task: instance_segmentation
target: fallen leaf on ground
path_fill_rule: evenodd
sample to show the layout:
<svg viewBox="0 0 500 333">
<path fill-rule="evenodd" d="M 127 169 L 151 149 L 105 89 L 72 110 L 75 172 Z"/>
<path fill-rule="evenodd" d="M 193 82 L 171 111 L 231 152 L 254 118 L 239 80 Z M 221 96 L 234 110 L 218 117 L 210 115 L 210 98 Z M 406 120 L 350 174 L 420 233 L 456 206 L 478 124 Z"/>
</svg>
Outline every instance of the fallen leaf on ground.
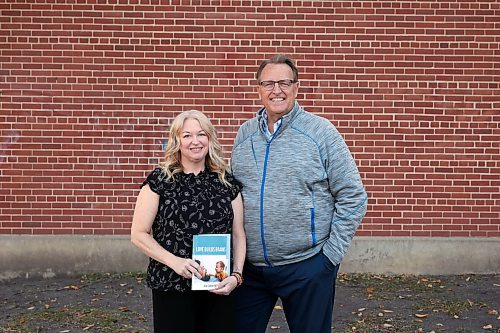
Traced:
<svg viewBox="0 0 500 333">
<path fill-rule="evenodd" d="M 414 315 L 418 318 L 424 318 L 428 317 L 428 314 L 416 314 Z"/>
<path fill-rule="evenodd" d="M 281 310 L 282 310 L 282 307 L 278 305 L 277 304 L 274 308 L 274 309 Z"/>
<path fill-rule="evenodd" d="M 66 289 L 79 290 L 80 288 L 78 286 L 74 285 L 68 285 L 70 286 L 65 286 L 64 289 Z"/>
<path fill-rule="evenodd" d="M 498 311 L 494 309 L 489 309 L 491 310 L 488 310 L 487 314 L 492 315 L 497 315 L 498 313 Z"/>
<path fill-rule="evenodd" d="M 491 324 L 489 324 L 484 326 L 483 325 L 483 329 L 487 330 L 491 330 L 493 328 Z"/>
</svg>

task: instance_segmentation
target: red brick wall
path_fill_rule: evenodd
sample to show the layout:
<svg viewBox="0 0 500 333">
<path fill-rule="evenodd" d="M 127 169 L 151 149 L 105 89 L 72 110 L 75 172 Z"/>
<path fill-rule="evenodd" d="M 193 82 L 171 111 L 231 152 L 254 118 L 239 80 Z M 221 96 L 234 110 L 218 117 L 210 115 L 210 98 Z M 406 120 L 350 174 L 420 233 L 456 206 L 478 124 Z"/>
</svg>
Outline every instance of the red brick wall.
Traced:
<svg viewBox="0 0 500 333">
<path fill-rule="evenodd" d="M 373 236 L 477 236 L 500 237 L 500 139 L 500 1 L 333 1 L 175 0 L 171 1 L 115 0 L 49 0 L 27 1 L 3 0 L 0 4 L 0 164 L 0 234 L 127 234 L 139 184 L 158 161 L 170 119 L 179 111 L 196 108 L 208 113 L 216 125 L 225 148 L 229 153 L 238 125 L 255 114 L 259 104 L 254 86 L 254 74 L 261 60 L 279 52 L 293 55 L 300 69 L 300 103 L 308 110 L 330 119 L 343 133 L 357 161 L 370 197 L 369 212 L 357 234 Z"/>
</svg>

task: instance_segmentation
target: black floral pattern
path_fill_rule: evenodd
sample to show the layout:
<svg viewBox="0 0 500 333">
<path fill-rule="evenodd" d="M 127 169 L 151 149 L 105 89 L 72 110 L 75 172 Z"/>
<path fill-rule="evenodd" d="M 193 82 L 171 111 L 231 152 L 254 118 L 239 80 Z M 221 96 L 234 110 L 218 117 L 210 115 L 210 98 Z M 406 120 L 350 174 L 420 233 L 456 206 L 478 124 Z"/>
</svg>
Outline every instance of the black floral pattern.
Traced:
<svg viewBox="0 0 500 333">
<path fill-rule="evenodd" d="M 167 180 L 167 174 L 160 168 L 155 168 L 141 186 L 148 184 L 152 191 L 160 196 L 158 211 L 152 226 L 153 238 L 168 251 L 180 257 L 190 258 L 192 254 L 193 234 L 211 234 L 232 233 L 233 212 L 231 203 L 237 196 L 241 189 L 241 184 L 228 174 L 226 179 L 233 185 L 229 187 L 221 183 L 216 173 L 204 171 L 197 175 L 181 173 L 175 175 L 173 179 Z M 168 291 L 176 291 L 183 292 L 191 290 L 191 280 L 180 276 L 167 266 L 155 260 L 150 258 L 147 274 L 147 283 L 150 288 Z"/>
</svg>

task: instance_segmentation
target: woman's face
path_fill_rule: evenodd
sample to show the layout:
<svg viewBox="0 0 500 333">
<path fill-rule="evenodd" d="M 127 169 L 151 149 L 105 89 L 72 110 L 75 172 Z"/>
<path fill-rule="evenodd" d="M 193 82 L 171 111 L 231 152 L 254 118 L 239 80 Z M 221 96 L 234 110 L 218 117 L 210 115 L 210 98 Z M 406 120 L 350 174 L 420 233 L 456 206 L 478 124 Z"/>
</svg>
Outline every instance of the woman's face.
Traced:
<svg viewBox="0 0 500 333">
<path fill-rule="evenodd" d="M 205 158 L 208 152 L 209 142 L 208 136 L 205 131 L 201 128 L 200 124 L 197 120 L 189 118 L 185 120 L 180 135 L 180 150 L 182 163 L 189 163 L 194 164 L 205 163 Z"/>
</svg>

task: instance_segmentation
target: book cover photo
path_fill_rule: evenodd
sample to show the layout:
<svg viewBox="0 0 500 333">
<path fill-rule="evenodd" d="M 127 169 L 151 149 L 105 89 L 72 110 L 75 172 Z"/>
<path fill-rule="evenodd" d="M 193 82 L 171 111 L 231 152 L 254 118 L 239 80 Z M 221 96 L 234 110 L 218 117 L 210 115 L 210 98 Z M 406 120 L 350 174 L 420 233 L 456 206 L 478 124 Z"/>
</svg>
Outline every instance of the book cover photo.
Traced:
<svg viewBox="0 0 500 333">
<path fill-rule="evenodd" d="M 215 288 L 218 283 L 230 275 L 230 234 L 201 234 L 199 235 L 194 235 L 193 242 L 193 260 L 197 261 L 200 265 L 200 269 L 202 277 L 201 280 L 193 275 L 192 280 L 192 290 L 210 290 Z"/>
</svg>

